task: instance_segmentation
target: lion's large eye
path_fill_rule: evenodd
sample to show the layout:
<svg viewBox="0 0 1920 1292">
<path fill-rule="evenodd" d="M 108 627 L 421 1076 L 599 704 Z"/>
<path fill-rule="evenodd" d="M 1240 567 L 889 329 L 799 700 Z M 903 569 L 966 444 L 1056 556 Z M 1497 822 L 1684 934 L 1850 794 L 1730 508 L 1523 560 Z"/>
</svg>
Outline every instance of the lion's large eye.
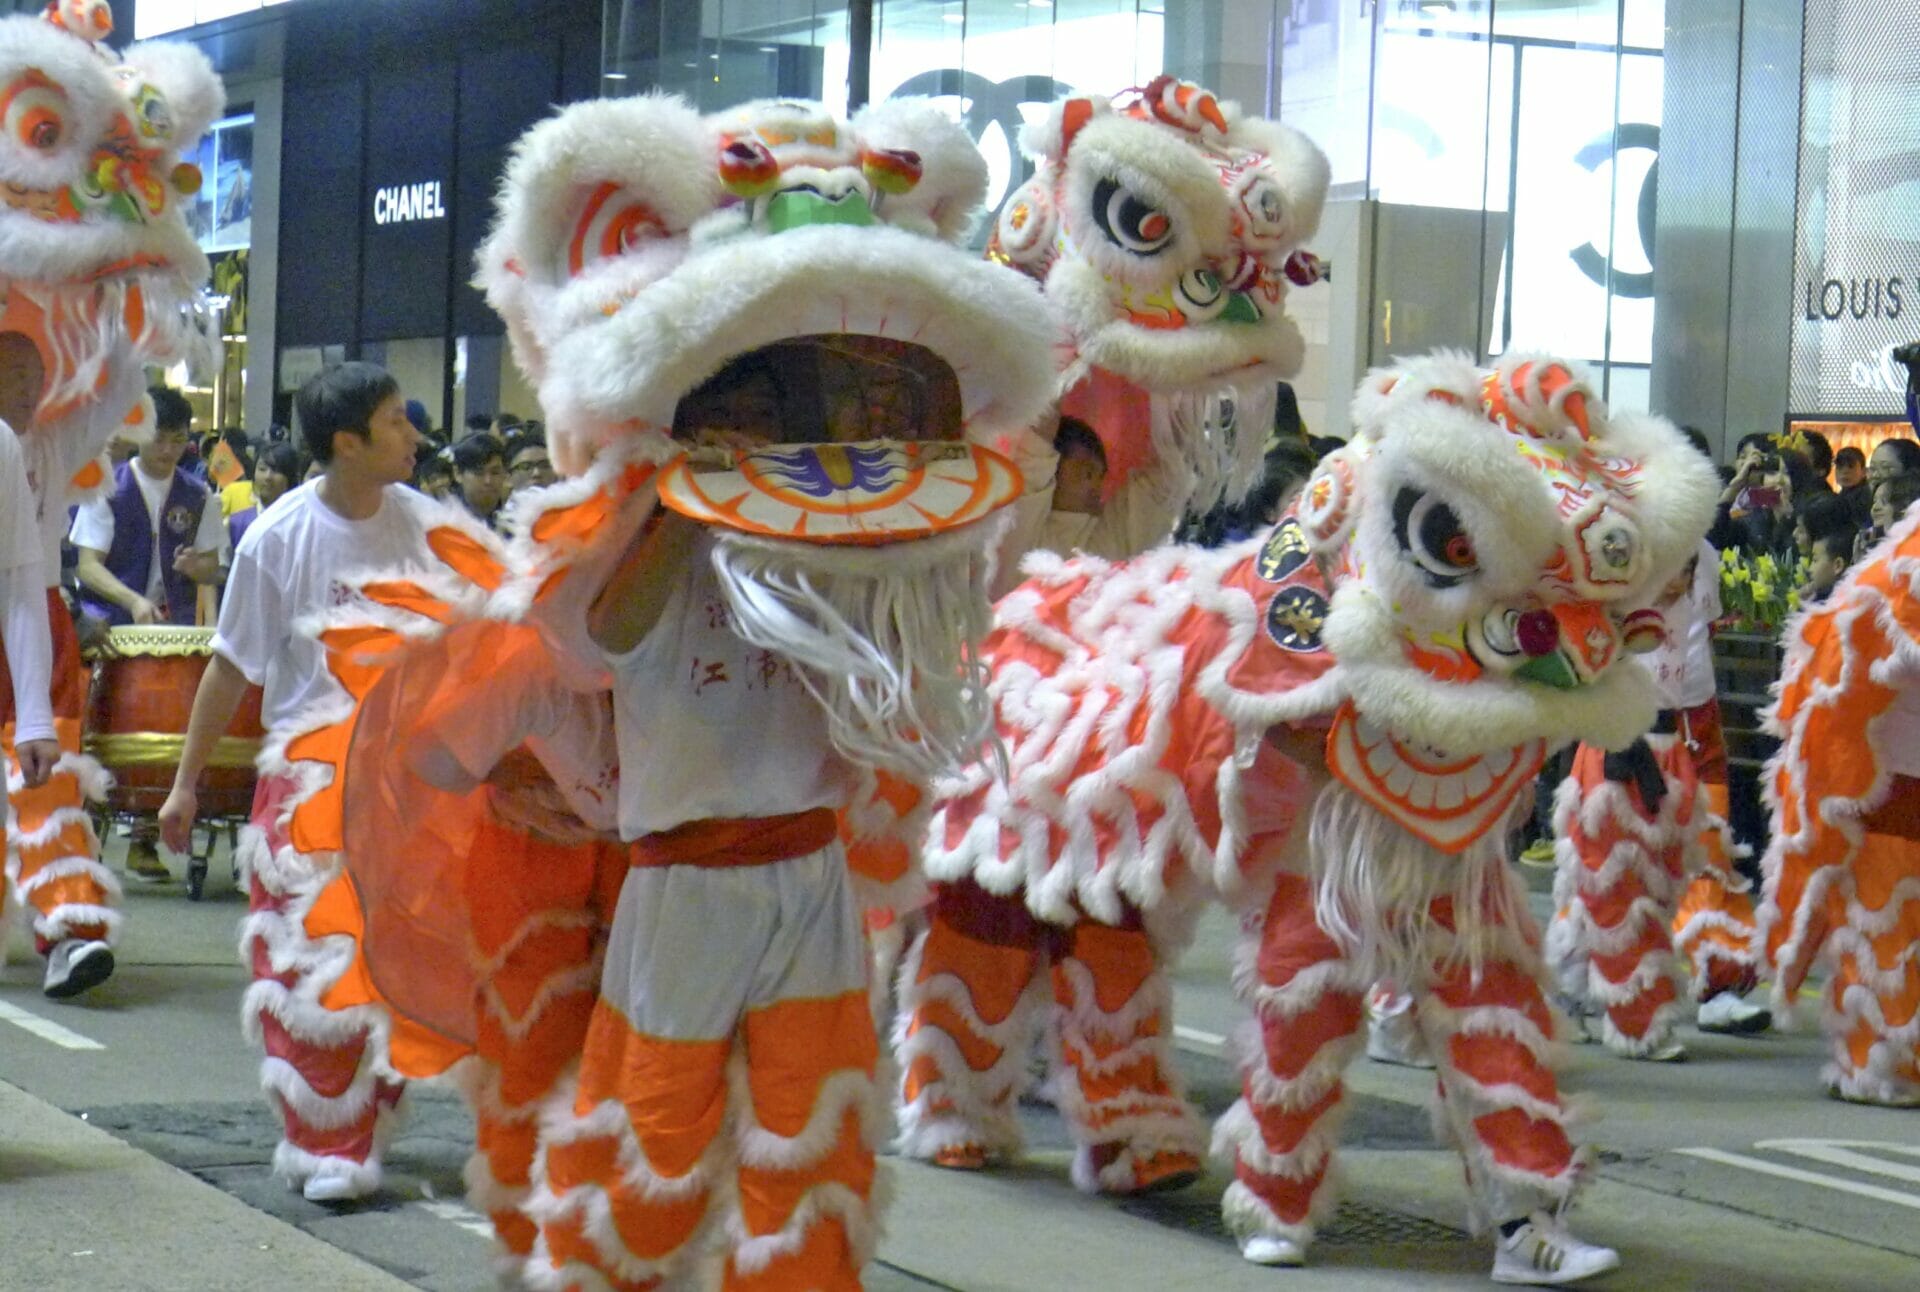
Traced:
<svg viewBox="0 0 1920 1292">
<path fill-rule="evenodd" d="M 1396 495 L 1393 507 L 1395 533 L 1399 546 L 1418 567 L 1430 583 L 1437 587 L 1452 587 L 1462 582 L 1479 568 L 1474 544 L 1451 507 L 1443 500 L 1410 488 L 1402 488 Z"/>
<path fill-rule="evenodd" d="M 68 108 L 67 95 L 56 85 L 37 72 L 29 71 L 11 84 L 0 97 L 0 105 L 4 105 L 4 125 L 8 138 L 36 152 L 52 152 L 66 136 Z"/>
<path fill-rule="evenodd" d="M 1092 198 L 1092 215 L 1097 225 L 1110 241 L 1132 253 L 1145 256 L 1157 254 L 1172 242 L 1175 232 L 1173 221 L 1167 213 L 1148 203 L 1112 179 L 1101 179 L 1096 183 Z"/>
</svg>

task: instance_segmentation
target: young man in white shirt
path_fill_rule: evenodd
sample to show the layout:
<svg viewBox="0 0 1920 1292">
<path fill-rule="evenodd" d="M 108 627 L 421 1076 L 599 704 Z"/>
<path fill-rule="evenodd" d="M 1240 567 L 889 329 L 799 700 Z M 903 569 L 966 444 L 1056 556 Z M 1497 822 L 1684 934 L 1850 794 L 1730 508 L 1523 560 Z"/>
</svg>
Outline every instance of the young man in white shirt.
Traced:
<svg viewBox="0 0 1920 1292">
<path fill-rule="evenodd" d="M 306 383 L 296 399 L 302 439 L 323 474 L 286 494 L 248 529 L 234 555 L 210 663 L 198 690 L 174 786 L 159 818 L 170 847 L 183 848 L 197 810 L 196 782 L 250 683 L 264 687 L 263 716 L 271 749 L 296 715 L 348 699 L 328 670 L 324 648 L 295 625 L 333 605 L 349 572 L 426 560 L 424 510 L 433 505 L 408 487 L 421 437 L 406 416 L 403 395 L 391 376 L 375 365 L 355 362 L 332 367 Z M 300 784 L 284 763 L 263 768 L 242 849 L 253 913 L 243 927 L 242 950 L 256 977 L 244 1006 L 249 1027 L 258 1029 L 268 1054 L 262 1073 L 287 1132 L 275 1155 L 275 1168 L 314 1201 L 348 1201 L 379 1188 L 384 1134 L 403 1087 L 379 1075 L 367 1051 L 367 1030 L 315 1003 L 327 984 L 307 981 L 319 952 L 306 938 L 300 912 L 333 872 L 289 846 L 285 825 Z"/>
</svg>

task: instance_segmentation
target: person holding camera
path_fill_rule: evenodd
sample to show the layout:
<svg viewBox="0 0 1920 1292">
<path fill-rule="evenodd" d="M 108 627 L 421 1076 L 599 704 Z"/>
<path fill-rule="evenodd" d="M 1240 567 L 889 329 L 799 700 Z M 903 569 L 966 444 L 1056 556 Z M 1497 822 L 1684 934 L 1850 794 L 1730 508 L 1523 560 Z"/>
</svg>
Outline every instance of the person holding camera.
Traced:
<svg viewBox="0 0 1920 1292">
<path fill-rule="evenodd" d="M 1806 463 L 1795 454 L 1781 451 L 1770 434 L 1754 433 L 1739 440 L 1733 473 L 1723 491 L 1709 541 L 1718 549 L 1736 547 L 1751 551 L 1783 552 L 1791 546 L 1796 497 L 1805 496 L 1811 473 Z"/>
</svg>

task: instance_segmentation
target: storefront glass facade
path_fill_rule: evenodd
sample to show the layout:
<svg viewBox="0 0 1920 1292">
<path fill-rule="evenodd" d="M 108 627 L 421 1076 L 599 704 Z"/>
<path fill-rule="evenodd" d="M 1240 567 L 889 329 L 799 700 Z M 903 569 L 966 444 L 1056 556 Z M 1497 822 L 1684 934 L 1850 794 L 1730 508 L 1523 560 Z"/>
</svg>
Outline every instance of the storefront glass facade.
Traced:
<svg viewBox="0 0 1920 1292">
<path fill-rule="evenodd" d="M 1020 124 L 1067 90 L 1117 91 L 1165 71 L 1190 78 L 1304 130 L 1330 154 L 1336 197 L 1372 208 L 1348 255 L 1368 261 L 1371 271 L 1345 275 L 1349 293 L 1365 282 L 1358 364 L 1437 344 L 1467 345 L 1484 357 L 1517 346 L 1552 350 L 1591 362 L 1616 404 L 1645 407 L 1652 350 L 1653 189 L 1662 119 L 1662 0 L 1474 0 L 1356 3 L 1349 0 L 874 0 L 868 58 L 869 97 L 933 93 L 966 122 L 989 158 L 996 202 L 1020 178 L 1013 138 Z M 608 0 L 604 92 L 615 94 L 665 87 L 710 110 L 773 93 L 847 102 L 852 22 L 846 0 L 708 0 L 699 6 Z M 1309 306 L 1303 319 L 1311 340 L 1339 349 L 1342 337 Z"/>
</svg>

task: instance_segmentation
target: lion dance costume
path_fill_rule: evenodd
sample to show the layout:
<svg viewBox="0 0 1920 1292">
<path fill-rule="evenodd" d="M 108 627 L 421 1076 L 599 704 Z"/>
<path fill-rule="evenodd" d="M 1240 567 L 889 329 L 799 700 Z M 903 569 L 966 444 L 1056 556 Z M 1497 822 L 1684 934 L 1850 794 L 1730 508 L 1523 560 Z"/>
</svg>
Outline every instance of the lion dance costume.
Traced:
<svg viewBox="0 0 1920 1292">
<path fill-rule="evenodd" d="M 900 1057 L 907 1070 L 909 1149 L 1000 1153 L 1014 1146 L 1008 1064 L 1049 986 L 1036 978 L 1031 927 L 1045 930 L 1073 1093 L 1063 1099 L 1086 1173 L 1146 1169 L 1192 1142 L 1168 1060 L 1167 992 L 1150 971 L 1184 939 L 1200 902 L 1219 898 L 1240 911 L 1247 936 L 1235 982 L 1256 1011 L 1243 1094 L 1214 1135 L 1236 1166 L 1224 1209 L 1250 1260 L 1292 1264 L 1328 1210 L 1344 1068 L 1360 1047 L 1367 987 L 1386 976 L 1414 994 L 1418 1028 L 1439 1065 L 1442 1127 L 1461 1149 L 1480 1213 L 1499 1222 L 1566 1200 L 1580 1172 L 1548 1057 L 1553 1018 L 1542 994 L 1538 936 L 1504 856 L 1507 829 L 1550 745 L 1575 737 L 1626 746 L 1653 720 L 1650 678 L 1620 655 L 1656 643 L 1661 623 L 1648 604 L 1700 541 L 1715 495 L 1710 469 L 1664 421 L 1605 412 L 1582 380 L 1552 361 L 1510 356 L 1492 373 L 1440 355 L 1370 375 L 1354 401 L 1355 439 L 1323 461 L 1300 503 L 1266 538 L 1215 553 L 1170 547 L 1128 562 L 1037 562 L 1030 582 L 1000 602 L 988 644 L 996 719 L 1012 763 L 1005 782 L 979 769 L 942 785 L 928 840 L 930 875 L 1011 899 L 990 919 L 943 907 L 905 965 Z"/>
<path fill-rule="evenodd" d="M 989 243 L 989 255 L 1036 278 L 1058 310 L 1071 352 L 1061 379 L 1061 410 L 1082 416 L 1100 430 L 1115 468 L 1157 473 L 1159 543 L 1189 504 L 1205 508 L 1256 475 L 1272 413 L 1275 380 L 1297 372 L 1305 347 L 1285 309 L 1288 281 L 1311 282 L 1298 249 L 1318 224 L 1327 184 L 1327 162 L 1309 141 L 1281 124 L 1246 116 L 1198 86 L 1165 77 L 1111 99 L 1075 95 L 1059 102 L 1022 137 L 1037 172 L 1006 204 Z M 1018 898 L 938 859 L 931 935 L 919 938 L 899 983 L 903 1031 L 896 1044 L 905 1075 L 902 1145 L 906 1152 L 951 1166 L 974 1167 L 1017 1146 L 1012 1100 L 1026 1081 L 1029 1043 L 1045 1017 L 1068 1065 L 1055 1096 L 1084 1141 L 1073 1176 L 1082 1188 L 1127 1192 L 1169 1183 L 1198 1171 L 1205 1136 L 1166 1054 L 1164 930 L 1152 930 L 1136 895 L 1113 894 L 1100 917 L 1064 934 L 1045 921 L 1064 910 L 1057 902 L 1037 919 Z M 944 989 L 945 956 L 975 951 L 996 961 L 991 981 L 969 979 L 981 994 L 969 1002 Z M 974 1075 L 961 1095 L 944 1074 L 955 1066 Z M 978 1115 L 955 1118 L 956 1096 Z M 1028 571 L 1053 568 L 1045 554 Z"/>
<path fill-rule="evenodd" d="M 1762 866 L 1765 881 L 1761 925 L 1774 974 L 1775 1009 L 1785 1010 L 1824 955 L 1832 970 L 1825 992 L 1824 1024 L 1832 1049 L 1824 1076 L 1832 1093 L 1845 1100 L 1893 1106 L 1920 1106 L 1920 582 L 1920 514 L 1910 512 L 1865 559 L 1850 569 L 1822 605 L 1811 607 L 1789 625 L 1777 701 L 1766 721 L 1783 744 L 1765 771 L 1773 837 Z"/>
<path fill-rule="evenodd" d="M 542 400 L 563 482 L 514 503 L 505 541 L 454 518 L 428 531 L 437 566 L 371 576 L 323 634 L 353 708 L 290 739 L 286 759 L 323 768 L 288 819 L 294 849 L 341 860 L 341 876 L 296 912 L 329 969 L 315 980 L 315 1004 L 372 1018 L 382 1071 L 415 1078 L 457 1068 L 479 1119 L 470 1195 L 494 1219 L 508 1276 L 534 1288 L 856 1288 L 875 1234 L 875 1139 L 885 1122 L 858 910 L 907 902 L 905 854 L 851 869 L 835 835 L 888 816 L 882 775 L 925 781 L 976 756 L 992 732 L 976 644 L 987 628 L 986 567 L 999 527 L 987 518 L 1019 495 L 1019 473 L 986 447 L 1032 423 L 1053 395 L 1055 328 L 1037 289 L 957 246 L 985 192 L 985 164 L 965 133 L 922 100 L 889 101 L 842 123 L 811 103 L 754 103 L 710 118 L 657 96 L 574 105 L 527 133 L 509 165 L 478 274 Z M 698 563 L 634 654 L 610 658 L 584 638 L 590 604 L 663 505 L 701 524 Z M 780 409 L 788 443 L 687 450 L 667 429 L 743 401 Z M 796 751 L 793 764 L 834 768 L 833 810 L 758 811 L 753 795 L 789 774 L 746 743 Z M 672 780 L 700 813 L 663 830 L 632 830 L 632 802 Z M 689 715 L 727 695 L 759 722 L 722 731 Z M 633 669 L 685 647 L 637 689 Z"/>
<path fill-rule="evenodd" d="M 1719 606 L 1717 553 L 1704 543 L 1687 587 L 1674 589 L 1660 604 L 1670 637 L 1650 658 L 1662 692 L 1662 709 L 1651 732 L 1622 754 L 1582 744 L 1555 795 L 1556 913 L 1545 943 L 1564 1002 L 1584 1033 L 1589 1012 L 1599 1016 L 1601 1041 L 1622 1057 L 1672 1060 L 1686 1053 L 1672 1037 L 1674 1024 L 1691 1005 L 1730 992 L 1735 1000 L 1758 983 L 1751 886 L 1733 867 L 1746 851 L 1734 842 L 1727 823 L 1727 761 L 1705 636 Z M 1754 1031 L 1771 1021 L 1766 1011 L 1747 1009 L 1745 1024 L 1713 1024 L 1703 1010 L 1702 1027 Z M 1690 960 L 1693 971 L 1683 993 L 1680 958 Z M 1687 686 L 1706 689 L 1705 697 L 1684 693 Z"/>
<path fill-rule="evenodd" d="M 86 804 L 104 797 L 107 774 L 80 746 L 86 679 L 71 618 L 59 595 L 59 547 L 71 506 L 110 478 L 99 456 L 114 435 L 137 436 L 143 427 L 144 367 L 202 357 L 206 341 L 198 295 L 210 272 L 186 225 L 184 206 L 201 182 L 196 168 L 181 161 L 223 107 L 224 93 L 206 58 L 190 45 L 162 42 L 134 45 L 118 59 L 98 43 L 112 28 L 106 0 L 68 0 L 41 17 L 0 18 L 0 98 L 7 132 L 0 142 L 0 364 L 38 380 L 39 399 L 19 425 L 45 549 L 48 607 L 54 642 L 53 696 L 61 757 L 46 785 L 25 790 L 7 740 L 12 811 L 7 826 L 6 901 L 32 908 L 36 946 L 57 956 L 63 942 L 97 952 L 91 968 L 80 976 L 49 975 L 49 992 L 58 995 L 104 976 L 121 927 L 119 883 L 103 865 Z"/>
</svg>

